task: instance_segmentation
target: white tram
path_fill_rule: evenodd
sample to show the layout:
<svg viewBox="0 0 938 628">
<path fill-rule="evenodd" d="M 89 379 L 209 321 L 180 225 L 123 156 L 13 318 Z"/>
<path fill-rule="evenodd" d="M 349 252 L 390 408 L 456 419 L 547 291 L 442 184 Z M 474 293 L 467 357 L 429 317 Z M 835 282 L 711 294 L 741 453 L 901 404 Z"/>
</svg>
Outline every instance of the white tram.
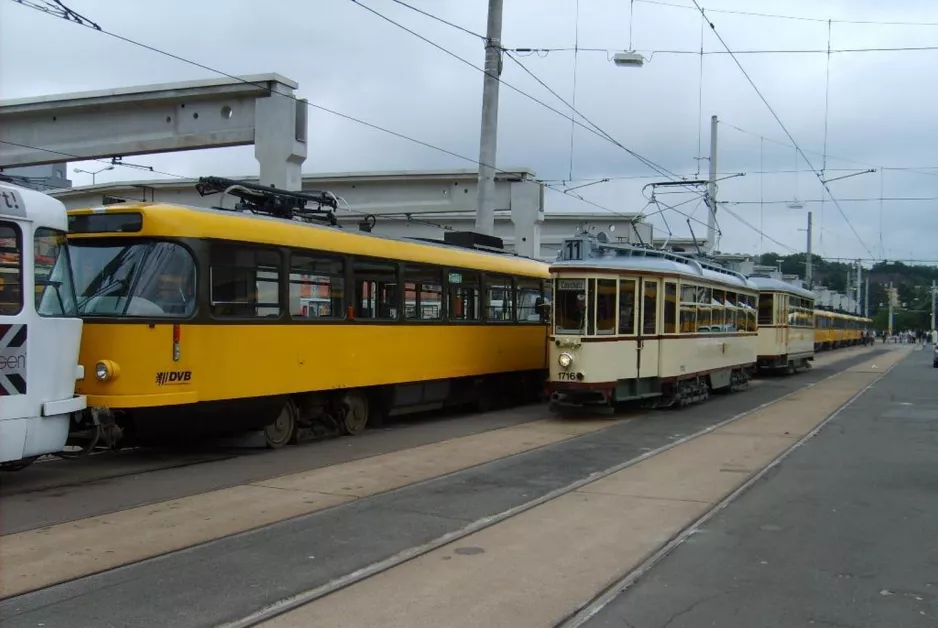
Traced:
<svg viewBox="0 0 938 628">
<path fill-rule="evenodd" d="M 810 291 L 774 278 L 753 276 L 749 279 L 759 288 L 758 343 L 757 367 L 763 370 L 786 370 L 793 373 L 802 368 L 808 368 L 814 359 L 815 345 L 815 333 L 814 294 Z"/>
<path fill-rule="evenodd" d="M 758 287 L 741 274 L 688 257 L 662 251 L 605 243 L 604 238 L 583 234 L 564 242 L 557 262 L 550 267 L 554 280 L 553 329 L 549 337 L 550 357 L 549 389 L 552 408 L 607 407 L 629 400 L 648 399 L 662 407 L 705 400 L 712 390 L 734 390 L 745 386 L 756 363 Z"/>
<path fill-rule="evenodd" d="M 86 408 L 85 397 L 74 394 L 76 380 L 84 375 L 78 360 L 82 323 L 78 316 L 66 241 L 67 217 L 63 203 L 41 193 L 0 182 L 0 470 L 20 470 L 41 455 L 62 452 L 69 434 L 70 414 Z"/>
</svg>

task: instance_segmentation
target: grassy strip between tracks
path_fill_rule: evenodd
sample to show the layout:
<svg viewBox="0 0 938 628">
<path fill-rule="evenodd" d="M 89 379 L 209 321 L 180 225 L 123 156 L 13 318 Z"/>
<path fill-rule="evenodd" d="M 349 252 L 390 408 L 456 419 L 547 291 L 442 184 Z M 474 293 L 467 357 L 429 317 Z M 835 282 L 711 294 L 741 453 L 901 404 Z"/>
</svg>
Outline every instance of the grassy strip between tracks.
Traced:
<svg viewBox="0 0 938 628">
<path fill-rule="evenodd" d="M 731 423 L 570 492 L 541 505 L 270 620 L 263 625 L 273 628 L 316 625 L 341 626 L 381 625 L 388 628 L 420 625 L 536 627 L 556 625 L 625 573 L 632 571 L 682 530 L 719 505 L 729 495 L 802 440 L 842 406 L 881 377 L 883 373 L 910 354 L 906 348 L 883 354 Z"/>
</svg>

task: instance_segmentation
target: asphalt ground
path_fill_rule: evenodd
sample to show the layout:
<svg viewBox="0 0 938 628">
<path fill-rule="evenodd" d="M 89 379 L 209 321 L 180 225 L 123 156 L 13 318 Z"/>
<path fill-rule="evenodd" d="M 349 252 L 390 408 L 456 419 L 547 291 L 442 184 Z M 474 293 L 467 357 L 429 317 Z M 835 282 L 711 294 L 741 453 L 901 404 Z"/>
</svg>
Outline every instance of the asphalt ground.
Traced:
<svg viewBox="0 0 938 628">
<path fill-rule="evenodd" d="M 768 378 L 744 393 L 712 397 L 709 402 L 683 410 L 646 413 L 641 418 L 612 424 L 609 428 L 452 474 L 254 530 L 12 598 L 0 602 L 0 626 L 155 626 L 210 626 L 234 620 L 278 600 L 319 586 L 387 557 L 546 494 L 561 487 L 751 409 L 875 356 L 879 347 L 791 377 Z"/>
<path fill-rule="evenodd" d="M 585 624 L 590 628 L 694 628 L 713 625 L 725 628 L 801 628 L 807 626 L 847 628 L 938 627 L 938 391 L 938 370 L 932 367 L 931 346 L 915 352 L 826 425 L 813 439 L 809 440 Z"/>
</svg>

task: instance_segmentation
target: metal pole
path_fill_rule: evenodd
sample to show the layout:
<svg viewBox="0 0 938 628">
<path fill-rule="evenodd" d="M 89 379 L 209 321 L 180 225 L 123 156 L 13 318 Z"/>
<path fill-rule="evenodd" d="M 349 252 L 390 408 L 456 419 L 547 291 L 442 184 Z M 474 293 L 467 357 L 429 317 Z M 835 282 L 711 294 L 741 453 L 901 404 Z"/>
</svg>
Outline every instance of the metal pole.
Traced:
<svg viewBox="0 0 938 628">
<path fill-rule="evenodd" d="M 859 260 L 855 263 L 857 264 L 856 285 L 856 306 L 855 313 L 859 314 L 861 310 L 860 308 L 862 293 L 862 267 Z"/>
<path fill-rule="evenodd" d="M 869 319 L 869 312 L 870 290 L 870 276 L 867 274 L 865 286 L 864 311 L 864 317 Z"/>
<path fill-rule="evenodd" d="M 888 291 L 888 336 L 892 337 L 893 333 L 894 312 L 893 301 L 894 297 L 893 290 L 893 285 L 890 281 Z"/>
<path fill-rule="evenodd" d="M 931 281 L 931 331 L 935 331 L 935 281 L 933 278 Z"/>
<path fill-rule="evenodd" d="M 716 223 L 717 201 L 717 166 L 718 118 L 714 114 L 711 118 L 710 141 L 709 178 L 707 197 L 709 208 L 709 212 L 707 224 L 707 243 L 706 247 L 708 251 L 712 251 L 716 249 Z"/>
<path fill-rule="evenodd" d="M 497 148 L 497 135 L 499 88 L 499 79 L 501 68 L 501 37 L 503 0 L 489 0 L 486 49 L 485 57 L 482 110 L 476 223 L 475 228 L 479 234 L 494 235 L 494 215 L 495 167 Z"/>
<path fill-rule="evenodd" d="M 813 253 L 812 234 L 812 213 L 810 210 L 807 215 L 807 247 L 806 270 L 805 275 L 807 288 L 811 290 L 812 284 L 812 274 L 813 269 L 812 264 Z"/>
</svg>

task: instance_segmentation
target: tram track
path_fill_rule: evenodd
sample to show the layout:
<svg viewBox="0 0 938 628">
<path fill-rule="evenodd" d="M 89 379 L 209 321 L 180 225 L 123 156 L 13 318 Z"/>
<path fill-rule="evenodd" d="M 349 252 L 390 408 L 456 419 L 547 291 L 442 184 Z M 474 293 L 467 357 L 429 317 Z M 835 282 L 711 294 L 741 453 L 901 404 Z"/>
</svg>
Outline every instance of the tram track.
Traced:
<svg viewBox="0 0 938 628">
<path fill-rule="evenodd" d="M 444 545 L 518 517 L 532 509 L 559 498 L 607 475 L 648 460 L 810 389 L 863 362 L 880 357 L 882 352 L 874 350 L 833 355 L 819 361 L 818 369 L 830 369 L 835 362 L 837 373 L 818 372 L 789 377 L 769 378 L 748 394 L 720 396 L 694 409 L 662 412 L 630 421 L 609 424 L 611 429 L 587 434 L 537 450 L 483 464 L 478 470 L 467 468 L 445 477 L 427 470 L 426 480 L 404 484 L 388 492 L 372 494 L 355 505 L 337 504 L 315 513 L 226 537 L 221 529 L 216 531 L 215 540 L 207 537 L 204 544 L 160 556 L 147 557 L 90 577 L 76 572 L 77 579 L 9 598 L 0 604 L 0 613 L 27 617 L 35 605 L 58 607 L 62 594 L 80 604 L 97 598 L 96 589 L 119 604 L 113 611 L 132 617 L 140 610 L 123 605 L 125 587 L 154 586 L 156 574 L 174 573 L 173 579 L 181 580 L 183 565 L 203 564 L 214 573 L 224 573 L 236 564 L 225 566 L 210 556 L 240 556 L 255 555 L 256 537 L 271 540 L 279 537 L 284 551 L 265 547 L 261 571 L 268 574 L 253 576 L 265 581 L 279 571 L 281 579 L 296 580 L 296 595 L 310 595 L 320 599 L 420 558 Z M 412 523 L 422 519 L 379 513 L 390 506 L 400 512 L 407 509 L 430 513 L 449 521 L 442 534 L 428 535 L 420 529 L 432 530 L 425 525 Z M 374 540 L 366 541 L 365 559 L 372 555 L 376 560 L 361 563 L 355 556 L 359 551 L 347 556 L 337 548 L 360 544 L 354 537 L 365 532 L 361 539 L 394 538 L 394 543 L 380 542 L 391 551 L 377 556 Z M 276 602 L 253 591 L 239 604 L 246 610 L 263 609 L 294 600 L 289 594 Z M 219 625 L 226 620 L 237 621 L 238 613 L 225 617 L 218 616 L 219 609 L 206 612 L 217 619 L 201 621 L 188 617 L 180 625 Z M 306 552 L 318 558 L 314 573 L 333 576 L 325 578 L 315 574 L 314 586 L 303 589 L 301 585 L 314 576 L 302 563 Z M 81 620 L 82 612 L 70 611 L 68 616 L 75 619 L 61 625 L 98 625 L 88 620 Z M 341 530 L 352 521 L 361 521 L 360 530 L 351 536 Z M 321 540 L 310 543 L 309 535 L 297 533 L 311 526 Z M 78 554 L 95 553 L 94 548 L 80 544 L 71 546 Z M 375 530 L 365 531 L 377 525 L 398 531 L 389 537 Z M 214 585 L 206 591 L 205 607 L 211 610 Z M 516 499 L 532 489 L 537 497 L 533 501 Z M 152 625 L 157 620 L 150 616 L 148 620 L 135 623 L 129 619 L 127 625 Z M 493 486 L 487 478 L 504 477 L 503 487 Z M 521 469 L 528 478 L 519 484 L 514 474 Z M 293 562 L 306 572 L 301 578 L 291 575 L 296 567 Z M 416 530 L 403 534 L 400 525 L 417 525 Z M 474 518 L 470 515 L 481 510 L 490 510 L 490 515 Z M 667 441 L 663 446 L 644 448 L 643 444 L 655 442 Z M 186 574 L 191 588 L 200 575 Z M 602 464 L 612 460 L 621 460 L 627 455 L 629 460 L 615 465 Z M 760 404 L 741 412 L 728 413 L 763 400 Z M 795 386 L 795 390 L 772 399 L 781 390 Z M 108 527 L 110 535 L 121 535 L 120 528 Z M 692 427 L 705 421 L 713 423 L 700 430 Z M 276 613 L 283 613 L 306 604 L 302 602 Z M 289 490 L 304 490 L 301 485 L 290 485 Z M 304 547 L 296 557 L 298 540 Z M 359 443 L 359 438 L 337 443 Z M 512 494 L 503 493 L 510 486 L 515 488 Z M 157 520 L 142 525 L 160 526 Z M 618 443 L 631 443 L 624 451 Z M 28 625 L 21 622 L 11 622 L 11 626 Z M 101 551 L 109 545 L 101 539 Z M 562 473 L 546 471 L 552 466 Z M 556 482 L 565 477 L 576 481 Z M 586 462 L 596 456 L 596 464 Z M 245 575 L 232 577 L 238 582 Z M 243 612 L 242 619 L 251 615 Z M 49 611 L 42 611 L 44 619 Z M 288 489 L 285 483 L 280 490 Z"/>
<path fill-rule="evenodd" d="M 808 385 L 635 457 L 597 472 L 498 514 L 476 520 L 460 529 L 443 535 L 421 545 L 413 547 L 300 594 L 282 599 L 240 619 L 223 624 L 223 628 L 249 628 L 259 625 L 366 580 L 387 572 L 399 566 L 495 526 L 615 474 L 733 424 L 773 406 L 780 404 L 807 390 L 824 384 L 843 375 L 843 370 Z M 878 381 L 879 377 L 852 396 L 806 435 L 797 441 L 691 524 L 684 528 L 657 551 L 599 595 L 558 624 L 558 628 L 576 628 L 582 625 L 619 593 L 632 583 L 700 527 L 758 481 L 792 452 L 813 436 Z M 882 373 L 880 377 L 896 366 L 898 361 Z M 882 352 L 873 352 L 872 358 Z"/>
</svg>

